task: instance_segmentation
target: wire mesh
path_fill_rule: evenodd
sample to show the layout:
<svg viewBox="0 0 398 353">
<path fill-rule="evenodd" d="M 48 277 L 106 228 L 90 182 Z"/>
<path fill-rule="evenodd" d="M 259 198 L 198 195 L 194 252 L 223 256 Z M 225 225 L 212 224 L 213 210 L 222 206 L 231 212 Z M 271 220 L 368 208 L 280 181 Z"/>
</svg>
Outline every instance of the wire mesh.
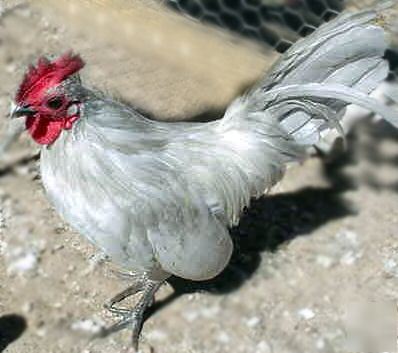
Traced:
<svg viewBox="0 0 398 353">
<path fill-rule="evenodd" d="M 211 24 L 240 35 L 263 43 L 281 53 L 285 51 L 298 39 L 311 33 L 323 23 L 334 18 L 346 8 L 355 9 L 362 9 L 375 3 L 375 0 L 166 0 L 165 4 L 177 11 L 205 24 Z M 390 48 L 386 55 L 390 62 L 392 75 L 398 70 L 398 48 Z"/>
<path fill-rule="evenodd" d="M 220 0 L 166 0 L 167 4 L 179 12 L 186 14 L 204 23 L 210 23 L 242 35 L 268 44 L 280 52 L 284 51 L 301 36 L 310 34 L 322 23 L 333 18 L 345 7 L 341 0 Z"/>
</svg>

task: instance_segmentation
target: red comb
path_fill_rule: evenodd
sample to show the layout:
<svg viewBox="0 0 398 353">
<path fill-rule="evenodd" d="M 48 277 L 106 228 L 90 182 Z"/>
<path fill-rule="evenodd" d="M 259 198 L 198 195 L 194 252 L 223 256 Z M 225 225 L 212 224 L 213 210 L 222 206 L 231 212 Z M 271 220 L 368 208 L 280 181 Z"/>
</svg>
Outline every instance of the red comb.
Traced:
<svg viewBox="0 0 398 353">
<path fill-rule="evenodd" d="M 76 55 L 71 52 L 67 52 L 52 62 L 44 57 L 39 58 L 38 62 L 36 67 L 30 66 L 18 90 L 16 97 L 16 102 L 19 104 L 27 100 L 30 94 L 35 95 L 40 92 L 43 88 L 47 88 L 52 86 L 58 84 L 84 67 L 84 63 L 80 56 Z"/>
</svg>

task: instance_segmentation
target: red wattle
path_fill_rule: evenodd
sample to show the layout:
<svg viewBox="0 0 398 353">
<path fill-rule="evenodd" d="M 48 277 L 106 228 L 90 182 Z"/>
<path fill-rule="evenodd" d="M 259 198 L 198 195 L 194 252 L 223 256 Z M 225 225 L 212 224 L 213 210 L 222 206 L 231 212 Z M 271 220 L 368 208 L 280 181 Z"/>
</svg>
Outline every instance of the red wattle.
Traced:
<svg viewBox="0 0 398 353">
<path fill-rule="evenodd" d="M 58 138 L 65 126 L 66 121 L 68 118 L 64 119 L 54 120 L 38 117 L 27 117 L 26 122 L 26 127 L 33 139 L 38 143 L 43 145 L 47 145 L 51 144 Z M 65 128 L 70 128 L 70 124 L 66 124 L 69 125 Z"/>
</svg>

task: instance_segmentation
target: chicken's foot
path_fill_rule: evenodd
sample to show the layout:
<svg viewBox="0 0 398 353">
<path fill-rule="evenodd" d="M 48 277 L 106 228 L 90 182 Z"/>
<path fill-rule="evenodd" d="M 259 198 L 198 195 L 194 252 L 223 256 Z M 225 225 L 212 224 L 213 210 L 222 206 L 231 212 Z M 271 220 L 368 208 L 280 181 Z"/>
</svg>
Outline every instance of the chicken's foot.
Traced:
<svg viewBox="0 0 398 353">
<path fill-rule="evenodd" d="M 101 337 L 105 337 L 111 334 L 126 328 L 131 327 L 132 331 L 132 343 L 133 347 L 137 352 L 139 339 L 142 328 L 145 310 L 152 305 L 156 291 L 159 289 L 163 282 L 164 281 L 155 281 L 143 278 L 115 296 L 106 303 L 105 306 L 111 313 L 121 316 L 122 318 L 119 322 L 101 331 L 99 335 Z M 136 305 L 131 309 L 116 307 L 114 306 L 133 294 L 134 295 L 139 293 L 142 292 L 142 294 Z"/>
</svg>

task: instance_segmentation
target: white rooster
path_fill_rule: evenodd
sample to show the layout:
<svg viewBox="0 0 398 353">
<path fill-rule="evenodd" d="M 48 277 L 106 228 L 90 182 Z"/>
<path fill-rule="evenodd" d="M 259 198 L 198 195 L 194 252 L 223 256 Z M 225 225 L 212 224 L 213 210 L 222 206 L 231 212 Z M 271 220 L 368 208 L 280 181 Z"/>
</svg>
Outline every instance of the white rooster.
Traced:
<svg viewBox="0 0 398 353">
<path fill-rule="evenodd" d="M 388 64 L 383 58 L 387 45 L 386 30 L 387 22 L 383 14 L 387 6 L 341 16 L 322 26 L 311 35 L 295 43 L 280 59 L 254 89 L 232 103 L 221 120 L 206 123 L 176 122 L 169 123 L 150 120 L 131 108 L 83 85 L 78 75 L 84 64 L 79 56 L 68 53 L 53 61 L 41 57 L 36 66 L 29 69 L 18 91 L 12 116 L 25 118 L 26 129 L 35 141 L 41 145 L 41 176 L 47 195 L 58 212 L 70 225 L 97 246 L 121 267 L 137 274 L 135 284 L 113 299 L 108 308 L 124 317 L 117 327 L 131 326 L 133 330 L 133 346 L 137 348 L 144 312 L 160 285 L 171 275 L 193 280 L 207 280 L 219 274 L 228 264 L 233 248 L 228 228 L 238 223 L 242 209 L 248 206 L 252 198 L 258 197 L 280 180 L 287 166 L 306 157 L 311 146 L 319 143 L 328 132 L 338 127 L 347 105 L 353 103 L 379 114 L 394 126 L 398 127 L 398 113 L 368 95 L 388 76 Z M 142 291 L 142 296 L 133 310 L 117 309 L 115 304 L 127 296 Z"/>
</svg>

